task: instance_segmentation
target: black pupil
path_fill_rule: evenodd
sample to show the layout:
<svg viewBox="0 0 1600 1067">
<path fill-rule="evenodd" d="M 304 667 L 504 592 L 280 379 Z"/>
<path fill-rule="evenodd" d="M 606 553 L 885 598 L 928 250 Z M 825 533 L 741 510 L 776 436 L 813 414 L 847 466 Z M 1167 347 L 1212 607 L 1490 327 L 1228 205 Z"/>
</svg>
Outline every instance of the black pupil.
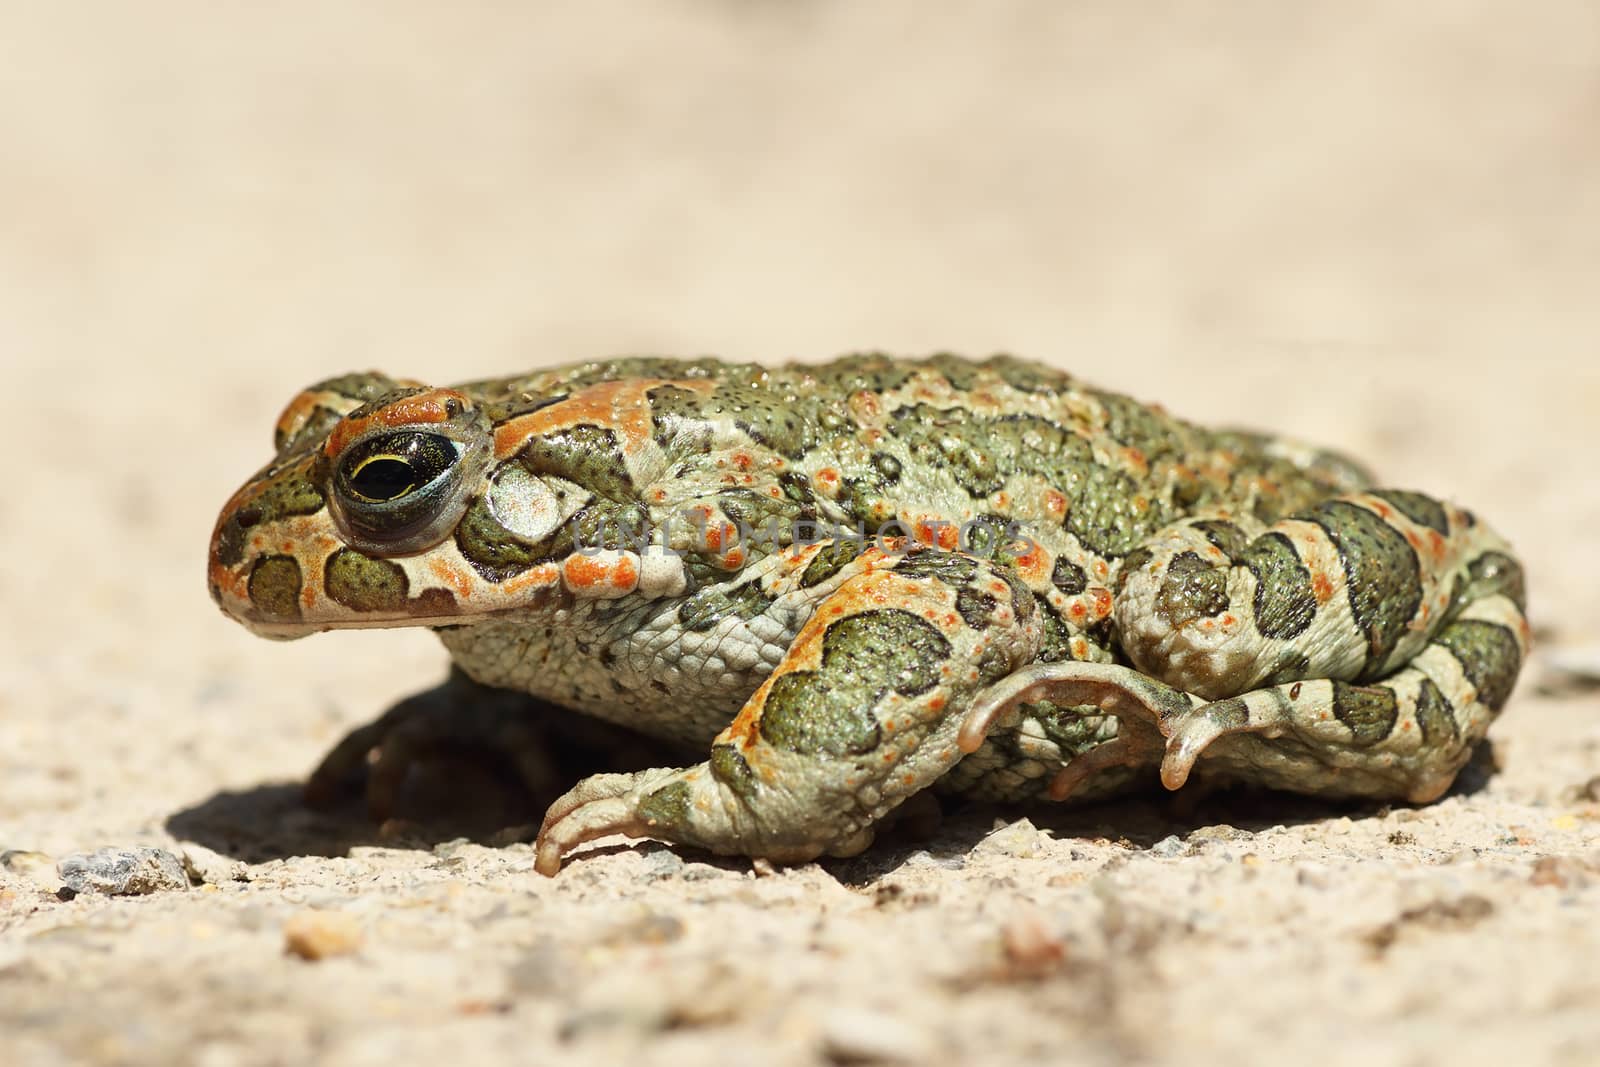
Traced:
<svg viewBox="0 0 1600 1067">
<path fill-rule="evenodd" d="M 415 472 L 410 464 L 399 459 L 384 457 L 367 462 L 351 479 L 352 487 L 363 496 L 371 500 L 386 501 L 398 497 L 414 486 L 418 480 Z"/>
</svg>

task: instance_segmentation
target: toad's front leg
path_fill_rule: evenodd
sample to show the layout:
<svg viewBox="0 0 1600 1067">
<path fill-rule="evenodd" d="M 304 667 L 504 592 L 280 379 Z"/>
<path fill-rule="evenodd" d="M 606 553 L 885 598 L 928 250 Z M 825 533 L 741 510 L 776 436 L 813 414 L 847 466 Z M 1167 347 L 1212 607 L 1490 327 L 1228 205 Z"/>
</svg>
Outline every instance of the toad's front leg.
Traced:
<svg viewBox="0 0 1600 1067">
<path fill-rule="evenodd" d="M 714 851 L 797 863 L 821 855 L 851 855 L 870 845 L 875 821 L 938 778 L 964 755 L 956 740 L 965 708 L 979 690 L 1028 662 L 1038 651 L 1043 628 L 1033 596 L 1007 570 L 972 557 L 919 549 L 893 556 L 870 549 L 856 560 L 793 641 L 784 660 L 713 743 L 708 761 L 692 767 L 595 776 L 584 781 L 550 807 L 537 841 L 537 868 L 553 876 L 566 853 L 581 843 L 606 835 L 646 836 Z"/>
</svg>

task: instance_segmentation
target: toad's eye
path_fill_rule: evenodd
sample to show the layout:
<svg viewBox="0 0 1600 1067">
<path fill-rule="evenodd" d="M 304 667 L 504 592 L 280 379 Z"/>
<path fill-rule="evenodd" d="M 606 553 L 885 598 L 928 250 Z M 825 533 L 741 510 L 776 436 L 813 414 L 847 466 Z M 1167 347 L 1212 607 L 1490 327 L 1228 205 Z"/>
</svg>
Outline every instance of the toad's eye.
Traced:
<svg viewBox="0 0 1600 1067">
<path fill-rule="evenodd" d="M 370 437 L 350 447 L 340 459 L 333 478 L 337 517 L 354 545 L 391 554 L 415 551 L 437 542 L 459 517 L 464 500 L 461 472 L 463 447 L 450 437 L 426 432 L 399 431 Z"/>
<path fill-rule="evenodd" d="M 458 446 L 447 437 L 424 433 L 398 433 L 371 440 L 352 450 L 341 462 L 339 472 L 343 488 L 357 499 L 370 503 L 395 501 L 428 484 L 447 472 L 459 457 Z"/>
</svg>

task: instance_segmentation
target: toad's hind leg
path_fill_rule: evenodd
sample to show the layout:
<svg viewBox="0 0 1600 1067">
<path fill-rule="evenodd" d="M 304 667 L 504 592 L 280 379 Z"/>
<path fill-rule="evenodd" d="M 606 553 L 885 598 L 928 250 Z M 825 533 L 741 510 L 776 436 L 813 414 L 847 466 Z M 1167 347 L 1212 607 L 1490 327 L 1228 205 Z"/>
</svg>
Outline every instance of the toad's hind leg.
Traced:
<svg viewBox="0 0 1600 1067">
<path fill-rule="evenodd" d="M 585 841 L 611 834 L 651 837 L 714 851 L 795 863 L 822 855 L 850 855 L 871 844 L 874 822 L 948 771 L 964 755 L 954 737 L 975 693 L 1034 658 L 1044 637 L 1036 599 L 1009 570 L 963 554 L 916 549 L 895 556 L 870 548 L 815 590 L 820 599 L 779 666 L 713 743 L 708 761 L 692 767 L 588 778 L 551 807 L 538 837 L 536 867 L 554 875 L 565 853 Z"/>
<path fill-rule="evenodd" d="M 1411 491 L 1378 490 L 1336 497 L 1258 532 L 1220 516 L 1191 520 L 1164 531 L 1124 564 L 1115 614 L 1125 650 L 1140 670 L 1209 702 L 1161 723 L 1167 742 L 1162 779 L 1171 789 L 1181 785 L 1198 759 L 1210 776 L 1308 793 L 1429 800 L 1446 789 L 1509 696 L 1527 649 L 1522 571 L 1501 540 L 1467 513 Z"/>
</svg>

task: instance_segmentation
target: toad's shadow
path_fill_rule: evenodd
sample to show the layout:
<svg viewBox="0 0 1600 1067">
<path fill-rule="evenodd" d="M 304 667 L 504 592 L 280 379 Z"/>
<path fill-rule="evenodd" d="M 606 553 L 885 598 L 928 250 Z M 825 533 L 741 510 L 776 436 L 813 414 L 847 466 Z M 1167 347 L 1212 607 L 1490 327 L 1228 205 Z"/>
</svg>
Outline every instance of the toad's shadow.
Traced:
<svg viewBox="0 0 1600 1067">
<path fill-rule="evenodd" d="M 433 761 L 413 774 L 397 816 L 381 823 L 371 818 L 358 794 L 329 807 L 315 810 L 305 804 L 300 783 L 273 783 L 236 791 L 224 791 L 172 814 L 164 824 L 170 833 L 229 857 L 253 863 L 303 856 L 344 857 L 356 846 L 425 849 L 459 837 L 494 846 L 532 838 L 550 797 L 533 797 L 493 762 L 461 757 Z M 926 853 L 936 861 L 956 865 L 993 830 L 995 819 L 1027 818 L 1056 839 L 1109 839 L 1142 851 L 1173 835 L 1181 838 L 1202 827 L 1225 824 L 1247 834 L 1276 826 L 1305 825 L 1344 815 L 1357 817 L 1383 810 L 1383 806 L 1253 790 L 1221 790 L 1211 793 L 1141 794 L 1084 806 L 1041 804 L 1024 808 L 958 804 L 932 829 L 925 825 L 890 826 L 864 855 L 825 863 L 844 883 L 867 883 L 901 865 L 912 853 Z M 1496 771 L 1492 746 L 1484 744 L 1447 795 L 1472 795 L 1484 789 Z"/>
<path fill-rule="evenodd" d="M 502 844 L 532 837 L 550 797 L 534 798 L 493 759 L 477 760 L 465 755 L 427 761 L 412 771 L 394 817 L 381 822 L 372 817 L 358 791 L 315 809 L 304 801 L 304 784 L 279 782 L 236 791 L 223 791 L 169 816 L 165 828 L 178 839 L 192 841 L 228 857 L 254 863 L 300 856 L 345 856 L 352 848 L 366 846 L 427 849 L 441 842 L 463 838 L 487 844 Z"/>
</svg>

